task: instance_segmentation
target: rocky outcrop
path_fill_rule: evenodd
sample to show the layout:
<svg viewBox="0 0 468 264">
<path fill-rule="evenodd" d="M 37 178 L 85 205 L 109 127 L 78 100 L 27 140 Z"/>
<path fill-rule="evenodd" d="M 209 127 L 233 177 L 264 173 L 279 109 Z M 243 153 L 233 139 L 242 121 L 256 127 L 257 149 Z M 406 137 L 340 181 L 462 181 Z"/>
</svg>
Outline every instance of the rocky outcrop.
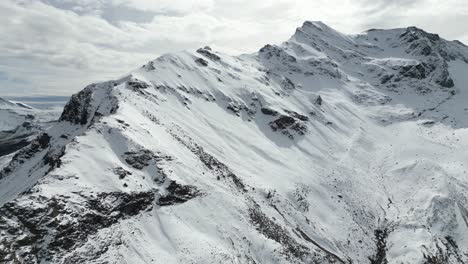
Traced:
<svg viewBox="0 0 468 264">
<path fill-rule="evenodd" d="M 208 66 L 208 61 L 207 61 L 202 58 L 198 58 L 194 60 L 196 61 L 195 62 L 200 66 L 201 66 L 205 67 Z"/>
<path fill-rule="evenodd" d="M 85 125 L 88 121 L 88 119 L 91 114 L 92 90 L 91 88 L 86 88 L 76 94 L 72 95 L 69 101 L 65 106 L 61 116 L 60 115 L 59 121 L 68 121 L 72 123 L 77 124 Z"/>
<path fill-rule="evenodd" d="M 210 47 L 203 47 L 205 48 L 201 48 L 196 51 L 197 53 L 201 54 L 209 59 L 213 61 L 219 61 L 222 59 L 219 56 L 213 53 Z"/>
<path fill-rule="evenodd" d="M 69 101 L 65 106 L 63 111 L 58 121 L 67 121 L 76 125 L 88 125 L 92 124 L 94 118 L 98 118 L 102 116 L 114 113 L 118 108 L 117 99 L 112 94 L 113 89 L 118 83 L 114 81 L 110 81 L 97 84 L 93 84 L 88 86 L 76 94 L 72 95 Z M 130 81 L 133 86 L 141 87 L 142 85 L 140 82 Z"/>
<path fill-rule="evenodd" d="M 158 199 L 157 204 L 160 206 L 167 206 L 182 203 L 201 195 L 201 193 L 196 187 L 187 185 L 183 185 L 179 184 L 175 181 L 171 181 L 166 189 L 166 194 L 163 195 Z"/>
<path fill-rule="evenodd" d="M 129 151 L 124 153 L 124 157 L 126 162 L 131 166 L 136 169 L 140 170 L 148 166 L 152 160 L 156 159 L 157 156 L 152 152 L 146 149 L 142 149 L 140 150 L 135 152 L 133 151 Z"/>
<path fill-rule="evenodd" d="M 67 197 L 53 197 L 49 198 L 40 196 L 30 197 L 28 203 L 11 202 L 0 207 L 0 231 L 2 235 L 0 239 L 0 260 L 6 263 L 10 262 L 25 263 L 39 263 L 44 260 L 53 261 L 58 261 L 71 250 L 85 244 L 88 237 L 92 236 L 101 229 L 109 227 L 123 219 L 137 215 L 141 212 L 152 208 L 155 195 L 151 192 L 130 193 L 116 192 L 100 193 L 94 197 L 88 197 L 80 204 L 69 204 Z"/>
<path fill-rule="evenodd" d="M 293 63 L 297 61 L 297 59 L 293 56 L 289 54 L 283 49 L 277 46 L 267 44 L 259 50 L 260 56 L 265 59 L 268 60 L 274 59 L 277 60 L 287 63 Z"/>
<path fill-rule="evenodd" d="M 286 111 L 286 114 L 280 114 L 276 113 L 276 114 L 272 116 L 278 116 L 277 118 L 269 123 L 270 126 L 273 131 L 278 131 L 292 139 L 294 138 L 294 134 L 300 135 L 304 135 L 307 131 L 307 126 L 306 124 L 309 119 L 307 116 L 299 114 L 295 112 L 291 111 Z M 272 113 L 267 110 L 266 113 Z"/>
<path fill-rule="evenodd" d="M 13 157 L 9 164 L 3 168 L 0 172 L 0 179 L 1 179 L 7 176 L 17 168 L 37 154 L 49 148 L 49 144 L 51 137 L 46 133 L 42 133 L 26 147 L 17 152 Z"/>
</svg>

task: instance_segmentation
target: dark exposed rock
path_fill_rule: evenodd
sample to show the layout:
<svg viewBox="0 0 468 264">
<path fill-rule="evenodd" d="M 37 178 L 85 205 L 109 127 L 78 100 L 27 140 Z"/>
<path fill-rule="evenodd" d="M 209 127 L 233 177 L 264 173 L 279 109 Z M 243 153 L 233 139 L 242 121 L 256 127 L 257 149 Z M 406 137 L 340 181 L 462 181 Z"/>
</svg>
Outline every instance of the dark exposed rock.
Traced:
<svg viewBox="0 0 468 264">
<path fill-rule="evenodd" d="M 426 38 L 431 41 L 439 41 L 440 39 L 439 35 L 435 34 L 429 33 L 423 30 L 413 26 L 407 28 L 405 32 L 400 35 L 400 38 L 405 38 L 408 42 L 412 42 L 421 38 Z"/>
<path fill-rule="evenodd" d="M 460 52 L 457 48 L 453 49 L 449 47 L 448 42 L 440 38 L 439 35 L 435 34 L 428 33 L 423 30 L 419 29 L 415 27 L 408 27 L 404 33 L 398 37 L 402 40 L 403 46 L 406 46 L 406 52 L 410 54 L 427 57 L 428 59 L 432 59 L 441 60 L 435 64 L 439 65 L 442 64 L 442 61 L 450 61 L 458 59 L 468 62 L 468 59 L 464 52 Z"/>
<path fill-rule="evenodd" d="M 294 57 L 285 52 L 282 48 L 268 44 L 267 44 L 259 50 L 261 56 L 267 59 L 275 58 L 283 60 L 286 62 L 293 63 L 297 61 L 298 60 Z"/>
<path fill-rule="evenodd" d="M 231 111 L 237 115 L 240 115 L 240 113 L 242 109 L 242 107 L 232 102 L 227 105 L 227 109 Z"/>
<path fill-rule="evenodd" d="M 119 192 L 101 193 L 94 199 L 90 199 L 88 203 L 91 209 L 93 209 L 105 215 L 108 215 L 115 212 L 120 214 L 112 214 L 117 215 L 116 219 L 126 216 L 133 216 L 137 215 L 140 211 L 153 208 L 151 207 L 155 197 L 153 192 L 149 191 L 148 192 L 128 193 Z M 103 203 L 104 199 L 107 202 Z M 112 222 L 116 222 L 115 220 Z"/>
<path fill-rule="evenodd" d="M 282 81 L 281 82 L 281 87 L 284 89 L 291 90 L 296 88 L 294 83 L 288 78 L 287 77 L 283 77 Z"/>
<path fill-rule="evenodd" d="M 295 124 L 291 126 L 291 129 L 295 131 L 300 135 L 304 135 L 307 130 L 307 125 L 306 127 L 303 123 L 297 122 Z"/>
<path fill-rule="evenodd" d="M 435 252 L 422 252 L 425 260 L 424 264 L 436 264 L 457 263 L 464 264 L 467 262 L 463 260 L 463 255 L 464 254 L 460 253 L 460 249 L 456 243 L 450 235 L 440 239 L 436 242 L 435 247 Z"/>
<path fill-rule="evenodd" d="M 384 75 L 381 79 L 381 84 L 384 84 L 390 81 L 394 76 L 395 75 L 392 74 L 388 75 Z"/>
<path fill-rule="evenodd" d="M 432 121 L 427 121 L 422 123 L 422 125 L 430 127 L 434 125 L 435 123 L 435 121 L 430 120 Z"/>
<path fill-rule="evenodd" d="M 323 100 L 320 95 L 319 95 L 315 101 L 315 104 L 318 105 L 322 105 Z"/>
<path fill-rule="evenodd" d="M 258 103 L 254 100 L 253 99 L 249 106 L 247 105 L 243 102 L 232 101 L 228 103 L 226 108 L 238 116 L 241 116 L 241 112 L 246 114 L 251 118 L 257 113 L 258 105 Z M 251 120 L 250 118 L 249 121 Z"/>
<path fill-rule="evenodd" d="M 219 61 L 221 58 L 217 55 L 211 52 L 211 48 L 207 47 L 203 48 L 201 48 L 196 51 L 198 53 L 203 55 L 209 59 L 213 61 Z"/>
<path fill-rule="evenodd" d="M 420 63 L 420 64 L 404 66 L 401 69 L 399 73 L 406 77 L 418 79 L 422 79 L 426 78 L 426 68 L 424 64 L 425 63 Z"/>
<path fill-rule="evenodd" d="M 442 86 L 448 88 L 452 88 L 454 85 L 453 79 L 449 78 L 445 78 L 441 80 L 438 80 L 435 82 Z"/>
<path fill-rule="evenodd" d="M 240 190 L 246 191 L 244 183 L 223 163 L 208 153 L 204 151 L 204 150 L 201 146 L 197 145 L 195 145 L 194 152 L 200 159 L 209 169 L 217 172 L 221 177 L 225 178 L 229 178 L 233 181 L 237 188 L 242 189 Z"/>
<path fill-rule="evenodd" d="M 276 119 L 270 122 L 269 124 L 273 131 L 281 131 L 285 135 L 286 135 L 293 140 L 293 136 L 289 130 L 290 129 L 300 135 L 304 135 L 307 131 L 307 127 L 304 122 L 306 122 L 310 119 L 307 116 L 299 114 L 293 111 L 286 111 L 287 115 L 282 114 Z"/>
<path fill-rule="evenodd" d="M 150 87 L 150 85 L 142 81 L 138 80 L 131 80 L 126 83 L 128 89 L 130 89 L 137 92 L 143 92 L 140 90 L 142 90 L 146 89 Z"/>
<path fill-rule="evenodd" d="M 142 211 L 151 209 L 155 196 L 153 192 L 128 193 L 118 192 L 100 193 L 95 197 L 87 197 L 86 203 L 82 205 L 69 205 L 65 197 L 54 197 L 50 198 L 40 197 L 32 197 L 30 202 L 21 204 L 13 202 L 8 203 L 0 207 L 0 227 L 4 230 L 9 230 L 11 235 L 5 236 L 0 240 L 0 261 L 5 262 L 20 258 L 29 263 L 37 263 L 41 260 L 54 258 L 59 259 L 71 250 L 85 243 L 88 237 L 94 234 L 103 228 L 109 227 L 122 219 L 137 215 Z M 6 219 L 18 219 L 14 223 Z M 65 219 L 74 219 L 71 222 Z"/>
<path fill-rule="evenodd" d="M 154 159 L 156 159 L 156 155 L 152 152 L 146 149 L 142 149 L 136 152 L 126 152 L 124 153 L 125 161 L 131 166 L 135 168 L 140 170 L 150 165 L 150 162 Z"/>
<path fill-rule="evenodd" d="M 174 181 L 170 181 L 170 183 L 166 190 L 167 193 L 159 198 L 157 202 L 158 206 L 165 206 L 183 203 L 197 196 L 201 195 L 201 192 L 197 190 L 194 186 L 186 185 L 181 185 Z"/>
<path fill-rule="evenodd" d="M 131 166 L 136 169 L 140 170 L 148 166 L 152 163 L 152 161 L 156 162 L 165 160 L 166 161 L 170 161 L 174 159 L 170 156 L 158 153 L 159 154 L 156 154 L 151 151 L 147 149 L 141 149 L 137 151 L 128 151 L 124 153 L 124 157 L 126 162 Z"/>
<path fill-rule="evenodd" d="M 0 171 L 0 179 L 1 179 L 9 174 L 16 168 L 27 160 L 31 158 L 38 153 L 48 148 L 51 137 L 46 133 L 42 133 L 34 140 L 27 146 L 18 151 L 13 157 L 10 163 Z"/>
<path fill-rule="evenodd" d="M 113 169 L 113 172 L 120 177 L 118 178 L 120 179 L 124 179 L 126 176 L 131 175 L 132 175 L 132 173 L 126 170 L 121 167 L 117 167 Z"/>
<path fill-rule="evenodd" d="M 137 151 L 130 151 L 124 153 L 124 158 L 127 163 L 131 166 L 136 169 L 141 170 L 150 165 L 154 164 L 157 173 L 153 179 L 156 183 L 161 184 L 165 181 L 168 177 L 164 169 L 161 165 L 162 161 L 170 161 L 174 159 L 170 156 L 159 153 L 156 154 L 149 150 L 145 149 L 141 149 Z"/>
<path fill-rule="evenodd" d="M 58 121 L 68 121 L 75 124 L 80 124 L 82 125 L 87 124 L 89 116 L 90 116 L 92 96 L 92 91 L 89 86 L 78 93 L 71 96 L 70 100 L 68 102 L 65 106 L 63 111 Z"/>
<path fill-rule="evenodd" d="M 195 62 L 199 65 L 204 67 L 208 66 L 208 61 L 207 61 L 202 58 L 198 58 L 194 60 L 196 61 Z"/>
<path fill-rule="evenodd" d="M 16 138 L 16 139 L 0 144 L 0 157 L 6 155 L 10 154 L 26 146 L 30 143 L 27 139 L 23 138 Z M 27 134 L 26 138 L 28 136 Z"/>
<path fill-rule="evenodd" d="M 453 79 L 451 78 L 447 69 L 448 68 L 445 68 L 440 75 L 436 78 L 435 82 L 440 85 L 447 88 L 452 88 L 454 85 Z"/>
<path fill-rule="evenodd" d="M 374 256 L 369 257 L 371 264 L 387 264 L 388 262 L 386 255 L 387 249 L 387 244 L 388 230 L 389 229 L 386 228 L 382 229 L 376 229 L 374 232 L 376 247 L 376 252 Z"/>
<path fill-rule="evenodd" d="M 425 45 L 421 44 L 420 46 L 419 44 L 420 50 L 420 55 L 427 56 L 431 54 L 432 53 L 432 49 L 429 45 Z"/>
<path fill-rule="evenodd" d="M 300 114 L 296 112 L 290 111 L 285 111 L 289 114 L 295 118 L 305 122 L 305 121 L 309 121 L 309 118 L 307 116 Z"/>
<path fill-rule="evenodd" d="M 129 127 L 127 126 L 131 126 L 123 120 L 119 119 L 116 119 L 117 122 L 123 125 Z"/>
<path fill-rule="evenodd" d="M 300 244 L 290 235 L 288 231 L 264 214 L 260 209 L 258 205 L 257 205 L 249 209 L 249 214 L 250 220 L 257 230 L 259 232 L 269 239 L 273 240 L 282 245 L 287 255 L 294 257 L 298 259 L 302 260 L 309 254 L 310 250 L 305 246 Z"/>
<path fill-rule="evenodd" d="M 393 79 L 395 83 L 405 77 L 408 78 L 420 80 L 424 79 L 433 80 L 437 84 L 443 87 L 450 88 L 454 86 L 454 82 L 450 77 L 448 69 L 448 64 L 444 61 L 438 57 L 432 58 L 432 57 L 425 62 L 423 62 L 413 65 L 408 65 L 397 68 L 399 75 Z M 381 83 L 384 84 L 386 83 L 394 77 L 394 75 L 384 75 L 381 79 Z M 419 90 L 426 90 L 421 87 Z"/>
<path fill-rule="evenodd" d="M 52 170 L 61 166 L 62 165 L 62 161 L 61 159 L 62 157 L 65 153 L 65 147 L 62 147 L 62 148 L 56 151 L 48 151 L 44 157 L 43 158 L 43 164 L 45 165 L 49 165 L 49 167 L 48 172 L 52 171 Z"/>
<path fill-rule="evenodd" d="M 305 240 L 310 243 L 311 243 L 320 249 L 324 252 L 329 256 L 329 258 L 334 260 L 333 262 L 337 261 L 338 262 L 344 264 L 345 262 L 340 257 L 333 253 L 323 247 L 318 243 L 311 238 L 303 231 L 298 227 L 296 227 L 295 231 Z"/>
<path fill-rule="evenodd" d="M 186 136 L 181 136 L 171 131 L 171 135 L 178 141 L 189 149 L 192 153 L 196 155 L 203 164 L 210 170 L 216 173 L 217 177 L 225 179 L 226 178 L 230 179 L 234 184 L 237 189 L 245 193 L 247 190 L 245 185 L 240 178 L 236 175 L 223 163 L 210 154 L 205 151 L 201 146 L 197 144 L 190 138 Z"/>
<path fill-rule="evenodd" d="M 155 62 L 151 61 L 146 64 L 141 67 L 145 69 L 148 71 L 152 71 L 156 69 L 154 65 L 154 63 Z"/>
<path fill-rule="evenodd" d="M 279 115 L 278 114 L 278 111 L 272 109 L 266 108 L 261 108 L 261 112 L 266 115 L 275 116 Z"/>
<path fill-rule="evenodd" d="M 50 141 L 50 137 L 47 133 L 43 133 L 37 137 L 36 140 L 30 145 L 38 145 L 39 149 L 40 148 L 44 149 L 49 146 L 48 145 Z"/>
<path fill-rule="evenodd" d="M 284 115 L 281 115 L 279 118 L 271 122 L 270 123 L 271 128 L 275 131 L 285 129 L 293 125 L 296 121 L 293 117 Z"/>
<path fill-rule="evenodd" d="M 404 33 L 400 35 L 400 39 L 408 44 L 406 52 L 416 55 L 423 56 L 430 56 L 434 55 L 437 51 L 437 47 L 440 41 L 439 35 L 428 33 L 420 29 L 413 27 L 409 27 Z"/>
</svg>

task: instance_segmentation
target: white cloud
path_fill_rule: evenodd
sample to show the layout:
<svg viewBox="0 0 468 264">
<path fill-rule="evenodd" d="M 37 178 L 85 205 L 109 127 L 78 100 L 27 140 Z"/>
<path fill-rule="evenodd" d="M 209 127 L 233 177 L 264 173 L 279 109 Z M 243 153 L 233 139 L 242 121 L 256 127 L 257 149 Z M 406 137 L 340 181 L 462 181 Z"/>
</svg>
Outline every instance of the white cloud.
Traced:
<svg viewBox="0 0 468 264">
<path fill-rule="evenodd" d="M 321 20 L 344 33 L 357 33 L 369 28 L 380 28 L 403 27 L 414 25 L 439 34 L 447 39 L 459 39 L 468 44 L 468 35 L 464 27 L 468 22 L 468 3 L 463 0 L 448 0 L 443 2 L 436 0 L 299 0 L 295 1 L 285 0 L 83 0 L 1 0 L 0 8 L 0 94 L 33 93 L 69 94 L 80 89 L 89 82 L 116 77 L 163 53 L 209 45 L 229 53 L 253 52 L 267 43 L 279 43 L 289 38 L 297 27 L 305 20 Z"/>
<path fill-rule="evenodd" d="M 209 11 L 213 8 L 214 4 L 214 0 L 183 0 L 179 1 L 169 0 L 150 0 L 152 1 L 144 0 L 111 0 L 114 5 L 121 5 L 145 11 L 149 10 L 159 12 L 163 11 L 165 12 L 183 14 L 188 14 L 194 12 Z"/>
</svg>

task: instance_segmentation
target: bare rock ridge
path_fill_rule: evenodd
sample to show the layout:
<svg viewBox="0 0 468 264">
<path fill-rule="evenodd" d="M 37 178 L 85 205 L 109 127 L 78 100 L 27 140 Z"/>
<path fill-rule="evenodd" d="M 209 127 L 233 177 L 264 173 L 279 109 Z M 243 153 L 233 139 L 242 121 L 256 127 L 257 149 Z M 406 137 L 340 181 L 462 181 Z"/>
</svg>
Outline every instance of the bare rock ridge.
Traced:
<svg viewBox="0 0 468 264">
<path fill-rule="evenodd" d="M 0 263 L 359 263 L 382 264 L 468 263 L 468 167 L 466 149 L 468 145 L 468 74 L 468 47 L 457 41 L 447 41 L 439 36 L 414 27 L 384 30 L 374 29 L 355 35 L 342 34 L 323 23 L 306 21 L 287 42 L 277 45 L 266 45 L 253 54 L 230 56 L 207 47 L 162 56 L 118 79 L 90 85 L 71 97 L 57 122 L 40 132 L 36 138 L 3 155 L 0 148 Z"/>
</svg>

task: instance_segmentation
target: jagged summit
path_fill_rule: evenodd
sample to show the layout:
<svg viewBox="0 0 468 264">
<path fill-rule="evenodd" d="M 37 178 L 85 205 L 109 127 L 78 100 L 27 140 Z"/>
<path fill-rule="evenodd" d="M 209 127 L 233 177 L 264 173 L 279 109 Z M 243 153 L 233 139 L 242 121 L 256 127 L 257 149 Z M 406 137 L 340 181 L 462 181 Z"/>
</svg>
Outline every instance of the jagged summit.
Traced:
<svg viewBox="0 0 468 264">
<path fill-rule="evenodd" d="M 331 42 L 329 44 L 336 44 L 339 42 L 350 43 L 354 43 L 352 38 L 330 27 L 324 23 L 320 21 L 305 21 L 302 26 L 297 28 L 294 34 L 289 41 L 292 42 L 296 41 L 301 42 L 309 43 L 315 41 Z"/>
<path fill-rule="evenodd" d="M 265 45 L 256 53 L 239 56 L 229 56 L 208 47 L 164 55 L 118 79 L 90 85 L 71 97 L 57 123 L 43 132 L 26 147 L 0 160 L 0 261 L 7 263 L 373 263 L 467 263 L 468 248 L 466 156 L 468 119 L 466 115 L 468 62 L 466 47 L 414 29 L 376 30 L 357 35 L 343 35 L 320 22 L 305 22 L 289 40 L 279 45 Z"/>
<path fill-rule="evenodd" d="M 429 33 L 421 29 L 414 26 L 413 26 L 406 28 L 405 34 L 404 32 L 403 35 L 413 35 L 413 38 L 410 39 L 416 39 L 415 35 L 416 36 L 423 37 L 428 39 L 431 41 L 438 41 L 441 39 L 439 35 L 437 34 Z"/>
<path fill-rule="evenodd" d="M 336 36 L 341 36 L 345 35 L 341 33 L 321 21 L 305 21 L 302 26 L 296 29 L 296 34 L 299 30 L 300 32 L 313 33 L 320 32 L 324 34 L 332 34 Z"/>
<path fill-rule="evenodd" d="M 311 31 L 309 32 L 317 31 L 325 33 L 327 32 L 331 32 L 340 34 L 342 33 L 340 33 L 323 22 L 321 21 L 306 21 L 302 24 L 303 25 L 295 30 L 298 31 L 296 30 L 307 31 Z"/>
</svg>

